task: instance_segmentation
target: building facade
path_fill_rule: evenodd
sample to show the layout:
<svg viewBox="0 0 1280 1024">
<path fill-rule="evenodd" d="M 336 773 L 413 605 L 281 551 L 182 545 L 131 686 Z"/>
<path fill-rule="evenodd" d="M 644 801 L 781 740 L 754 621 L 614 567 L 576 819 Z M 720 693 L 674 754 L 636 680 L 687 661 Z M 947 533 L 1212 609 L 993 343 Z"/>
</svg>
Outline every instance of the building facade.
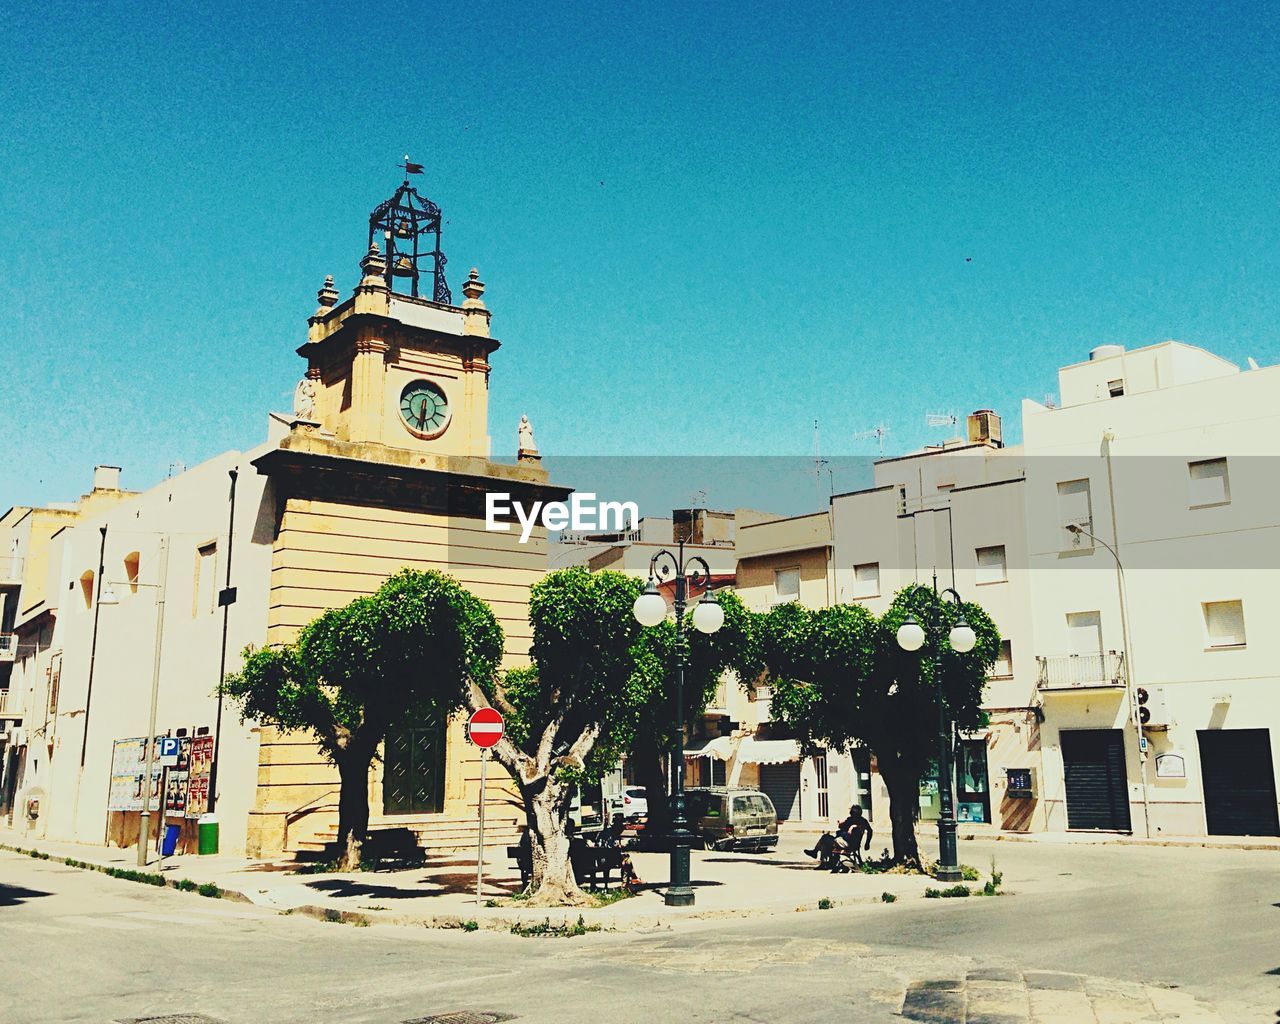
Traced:
<svg viewBox="0 0 1280 1024">
<path fill-rule="evenodd" d="M 1280 582 L 1280 525 L 1275 498 L 1280 437 L 1280 367 L 1242 369 L 1208 352 L 1176 341 L 1131 350 L 1106 345 L 1059 372 L 1060 407 L 1023 403 L 1027 537 L 1042 708 L 1043 795 L 1050 829 L 1103 829 L 1158 835 L 1278 834 L 1275 737 L 1280 725 L 1280 641 L 1269 627 Z"/>
<path fill-rule="evenodd" d="M 218 752 L 214 798 L 226 850 L 260 856 L 322 845 L 336 830 L 338 777 L 310 737 L 243 722 L 216 695 L 223 669 L 235 671 L 245 646 L 289 643 L 315 616 L 371 592 L 402 567 L 446 571 L 492 607 L 506 635 L 506 665 L 520 664 L 528 653 L 528 587 L 546 572 L 546 533 L 538 526 L 523 545 L 518 533 L 485 530 L 485 496 L 495 490 L 521 502 L 562 500 L 569 490 L 551 485 L 537 453 L 526 442 L 514 464 L 491 460 L 487 410 L 491 359 L 498 349 L 478 272 L 472 269 L 456 306 L 443 277 L 438 210 L 409 186 L 408 179 L 374 214 L 359 282 L 345 301 L 327 278 L 299 354 L 306 362 L 291 415 L 271 414 L 267 442 L 249 452 L 230 452 L 104 509 L 84 507 L 49 545 L 46 661 L 57 655 L 56 693 L 26 684 L 20 698 L 24 723 L 49 708 L 57 727 L 34 744 L 27 733 L 13 778 L 13 803 L 39 802 L 36 816 L 19 815 L 23 827 L 52 838 L 129 843 L 137 833 L 138 812 L 115 809 L 119 743 L 146 735 L 153 665 L 158 665 L 158 730 L 162 735 L 213 736 Z M 406 825 L 424 833 L 434 849 L 474 845 L 479 761 L 460 720 L 406 722 L 392 732 L 370 780 L 371 824 Z M 488 840 L 511 841 L 518 813 L 503 785 L 490 782 Z M 21 679 L 39 678 L 42 667 L 34 658 Z M 419 294 L 419 277 L 431 279 L 430 298 Z M 12 680 L 5 703 L 17 702 Z"/>
</svg>

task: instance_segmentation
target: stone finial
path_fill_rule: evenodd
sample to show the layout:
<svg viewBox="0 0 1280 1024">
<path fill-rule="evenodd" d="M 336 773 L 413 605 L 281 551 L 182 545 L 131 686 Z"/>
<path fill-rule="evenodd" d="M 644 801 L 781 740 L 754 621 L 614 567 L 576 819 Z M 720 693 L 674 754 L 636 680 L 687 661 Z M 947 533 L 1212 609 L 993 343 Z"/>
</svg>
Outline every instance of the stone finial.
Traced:
<svg viewBox="0 0 1280 1024">
<path fill-rule="evenodd" d="M 473 267 L 470 272 L 467 281 L 463 284 L 462 289 L 466 300 L 463 306 L 477 306 L 483 308 L 482 296 L 485 290 L 485 284 L 479 278 L 477 267 Z"/>
<path fill-rule="evenodd" d="M 339 294 L 334 285 L 333 275 L 327 275 L 321 288 L 317 293 L 319 307 L 316 314 L 322 314 L 337 303 Z"/>
<path fill-rule="evenodd" d="M 369 250 L 360 264 L 363 274 L 362 285 L 371 284 L 375 285 L 383 283 L 383 278 L 386 268 L 386 263 L 376 241 L 370 244 Z"/>
</svg>

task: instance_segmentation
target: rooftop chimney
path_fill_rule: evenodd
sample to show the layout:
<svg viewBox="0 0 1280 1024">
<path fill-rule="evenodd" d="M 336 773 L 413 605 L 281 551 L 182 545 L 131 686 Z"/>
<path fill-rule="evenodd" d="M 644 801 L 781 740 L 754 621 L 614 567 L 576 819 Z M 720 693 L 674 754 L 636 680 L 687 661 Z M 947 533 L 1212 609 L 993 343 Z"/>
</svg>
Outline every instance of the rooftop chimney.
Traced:
<svg viewBox="0 0 1280 1024">
<path fill-rule="evenodd" d="M 94 467 L 93 480 L 93 490 L 107 490 L 116 491 L 120 490 L 120 479 L 121 467 L 99 465 Z"/>
</svg>

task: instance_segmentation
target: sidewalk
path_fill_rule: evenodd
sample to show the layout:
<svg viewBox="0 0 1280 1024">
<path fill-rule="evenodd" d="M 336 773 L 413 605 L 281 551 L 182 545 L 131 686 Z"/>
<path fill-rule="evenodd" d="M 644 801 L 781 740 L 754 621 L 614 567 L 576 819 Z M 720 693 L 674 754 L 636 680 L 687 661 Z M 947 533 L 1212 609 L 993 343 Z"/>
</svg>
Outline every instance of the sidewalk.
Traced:
<svg viewBox="0 0 1280 1024">
<path fill-rule="evenodd" d="M 819 900 L 829 900 L 832 907 L 880 901 L 882 892 L 907 899 L 920 897 L 935 880 L 917 875 L 832 874 L 818 870 L 795 843 L 779 853 L 760 855 L 693 851 L 691 868 L 697 903 L 693 908 L 667 908 L 661 898 L 669 872 L 666 854 L 632 853 L 635 868 L 646 884 L 635 897 L 596 908 L 526 908 L 508 901 L 520 888 L 518 872 L 494 851 L 487 852 L 482 900 L 477 902 L 475 856 L 448 854 L 429 856 L 424 868 L 405 871 L 298 874 L 294 862 L 253 861 L 241 857 L 180 855 L 165 859 L 161 873 L 172 883 L 182 880 L 217 885 L 228 898 L 241 899 L 270 909 L 356 923 L 386 923 L 448 928 L 474 921 L 478 927 L 507 930 L 515 924 L 576 923 L 580 914 L 588 924 L 612 931 L 663 928 L 681 921 L 763 916 L 818 909 Z M 0 828 L 0 847 L 25 851 L 34 849 L 57 859 L 68 858 L 107 868 L 136 870 L 136 850 L 34 839 Z M 161 871 L 153 854 L 146 872 Z"/>
<path fill-rule="evenodd" d="M 1023 833 L 999 831 L 962 830 L 959 834 L 960 840 L 975 839 L 1036 843 L 1052 845 L 1114 845 L 1247 850 L 1251 851 L 1268 850 L 1280 851 L 1280 837 L 1249 836 L 1154 836 L 1150 838 L 1124 833 L 1066 832 Z"/>
</svg>

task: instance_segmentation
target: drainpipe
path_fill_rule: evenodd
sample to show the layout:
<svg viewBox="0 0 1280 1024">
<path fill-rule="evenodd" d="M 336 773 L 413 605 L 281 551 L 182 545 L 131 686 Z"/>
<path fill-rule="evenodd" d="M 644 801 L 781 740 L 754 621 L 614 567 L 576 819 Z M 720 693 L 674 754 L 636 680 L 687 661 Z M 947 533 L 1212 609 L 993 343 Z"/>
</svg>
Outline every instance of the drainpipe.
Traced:
<svg viewBox="0 0 1280 1024">
<path fill-rule="evenodd" d="M 210 769 L 208 804 L 210 812 L 216 810 L 221 730 L 224 700 L 222 685 L 226 672 L 230 606 L 236 601 L 236 591 L 231 586 L 235 520 L 236 489 L 239 469 L 233 468 L 229 470 L 230 484 L 226 572 L 226 584 L 218 599 L 223 611 L 223 617 L 216 715 L 215 719 L 213 760 Z"/>
<path fill-rule="evenodd" d="M 100 528 L 100 549 L 94 601 L 94 613 L 89 662 L 79 770 L 76 776 L 75 789 L 73 794 L 72 823 L 73 834 L 78 834 L 78 807 L 86 758 L 91 709 L 91 701 L 96 660 L 96 647 L 98 638 L 101 597 L 105 573 L 105 548 L 108 526 L 104 523 Z M 52 772 L 50 778 L 52 790 Z"/>
<path fill-rule="evenodd" d="M 1133 653 L 1130 636 L 1125 575 L 1119 553 L 1118 521 L 1112 462 L 1112 445 L 1115 439 L 1114 433 L 1108 429 L 1103 436 L 1103 450 L 1107 471 L 1109 501 L 1113 542 L 1114 546 L 1111 552 L 1115 558 L 1123 644 L 1125 656 L 1126 688 L 1130 706 L 1130 714 L 1138 739 L 1138 753 L 1142 794 L 1145 836 L 1151 838 L 1149 788 L 1147 766 L 1148 754 L 1143 749 L 1144 732 L 1137 704 Z"/>
<path fill-rule="evenodd" d="M 105 545 L 108 528 L 105 524 L 100 527 L 101 539 L 100 544 L 100 553 L 96 583 L 96 591 L 94 599 L 94 615 L 88 673 L 85 714 L 85 720 L 82 735 L 82 747 L 80 761 L 81 771 L 85 765 L 91 701 L 98 634 L 100 609 L 100 600 L 105 570 Z"/>
</svg>

